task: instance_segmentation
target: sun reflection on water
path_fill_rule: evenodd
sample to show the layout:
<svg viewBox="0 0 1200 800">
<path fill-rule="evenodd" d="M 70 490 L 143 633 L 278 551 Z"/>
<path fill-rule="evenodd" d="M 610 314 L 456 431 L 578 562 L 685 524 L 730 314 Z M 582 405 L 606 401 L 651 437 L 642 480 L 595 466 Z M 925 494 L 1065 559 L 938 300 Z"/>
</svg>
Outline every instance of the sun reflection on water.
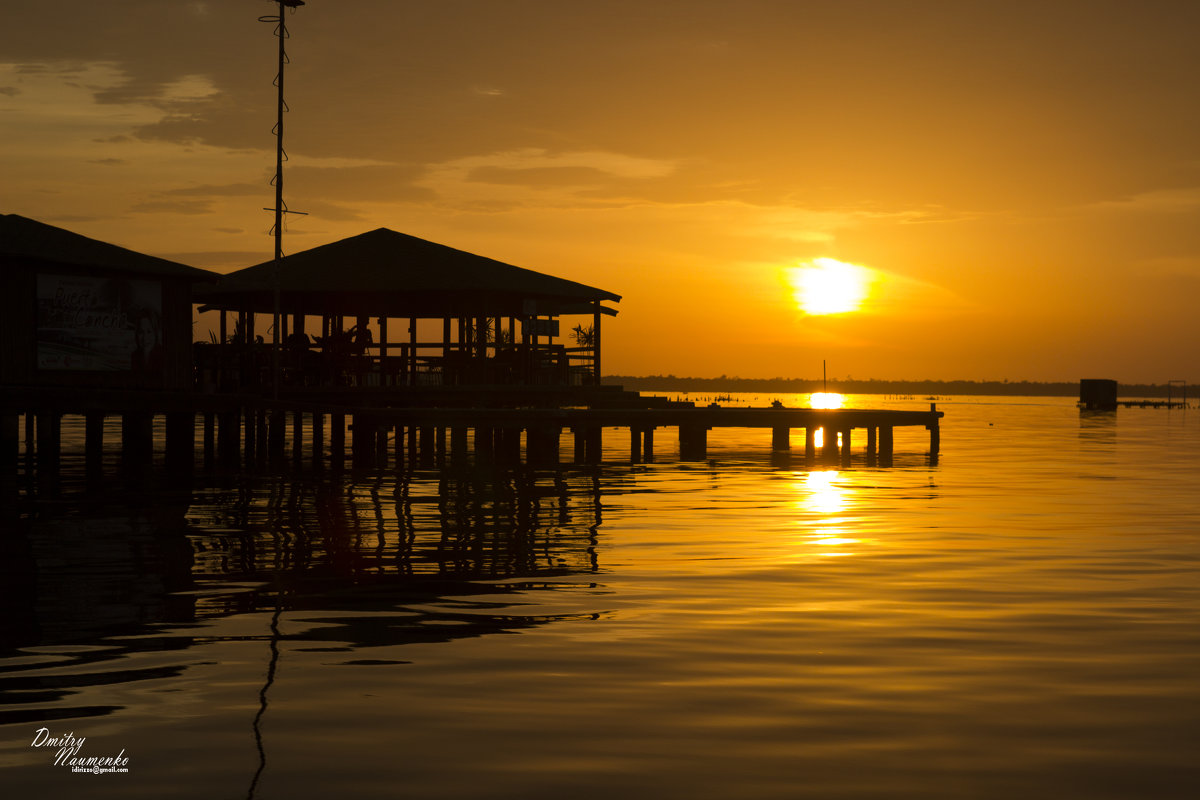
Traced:
<svg viewBox="0 0 1200 800">
<path fill-rule="evenodd" d="M 853 546 L 863 543 L 861 539 L 847 536 L 846 526 L 849 520 L 844 515 L 851 503 L 849 496 L 850 490 L 844 481 L 839 481 L 839 471 L 816 471 L 806 473 L 798 489 L 803 493 L 799 506 L 806 512 L 806 517 L 817 516 L 816 524 L 802 536 L 808 555 L 823 557 L 854 555 Z M 800 524 L 807 527 L 814 522 L 810 519 L 801 519 Z"/>
</svg>

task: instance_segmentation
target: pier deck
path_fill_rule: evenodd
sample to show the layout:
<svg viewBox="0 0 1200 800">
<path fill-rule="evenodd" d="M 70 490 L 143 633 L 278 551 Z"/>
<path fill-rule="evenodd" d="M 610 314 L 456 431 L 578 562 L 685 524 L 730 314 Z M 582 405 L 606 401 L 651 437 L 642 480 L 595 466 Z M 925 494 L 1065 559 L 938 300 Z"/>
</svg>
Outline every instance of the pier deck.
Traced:
<svg viewBox="0 0 1200 800">
<path fill-rule="evenodd" d="M 476 459 L 544 466 L 559 465 L 563 433 L 571 433 L 574 447 L 570 463 L 600 463 L 603 428 L 628 430 L 630 463 L 655 460 L 655 431 L 676 428 L 680 461 L 706 460 L 709 430 L 725 428 L 770 428 L 772 452 L 790 451 L 792 429 L 803 429 L 806 458 L 848 465 L 856 435 L 862 435 L 868 464 L 889 465 L 894 452 L 893 433 L 897 427 L 925 427 L 929 433 L 929 458 L 936 464 L 940 444 L 939 421 L 943 415 L 932 403 L 929 410 L 697 407 L 650 397 L 641 407 L 629 407 L 631 393 L 604 392 L 603 397 L 620 403 L 587 407 L 408 407 L 389 405 L 387 396 L 349 398 L 305 397 L 271 400 L 255 395 L 209 395 L 190 393 L 67 392 L 40 387 L 7 391 L 0 400 L 0 471 L 9 493 L 24 458 L 27 476 L 36 470 L 39 484 L 52 483 L 62 457 L 62 417 L 74 416 L 83 418 L 85 459 L 89 472 L 100 469 L 105 449 L 105 418 L 120 418 L 120 463 L 127 474 L 146 475 L 155 459 L 155 418 L 161 418 L 167 473 L 190 474 L 202 456 L 205 469 L 227 469 L 268 463 L 311 463 L 314 468 L 340 468 L 349 456 L 355 468 L 379 468 L 390 464 L 429 467 L 473 453 Z"/>
</svg>

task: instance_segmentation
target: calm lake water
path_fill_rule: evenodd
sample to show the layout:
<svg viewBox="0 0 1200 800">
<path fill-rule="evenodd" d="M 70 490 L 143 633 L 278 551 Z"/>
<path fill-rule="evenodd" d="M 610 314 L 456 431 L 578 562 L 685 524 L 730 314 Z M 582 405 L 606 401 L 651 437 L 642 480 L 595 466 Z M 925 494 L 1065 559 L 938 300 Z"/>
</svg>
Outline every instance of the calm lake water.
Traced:
<svg viewBox="0 0 1200 800">
<path fill-rule="evenodd" d="M 603 466 L 555 470 L 473 470 L 198 477 L 190 490 L 84 493 L 73 488 L 0 525 L 4 649 L 0 650 L 0 789 L 5 797 L 356 798 L 1196 798 L 1200 782 L 1200 409 L 1081 413 L 1070 398 L 950 397 L 937 401 L 944 412 L 941 459 L 930 465 L 926 431 L 897 429 L 895 465 L 871 468 L 857 448 L 849 468 L 806 465 L 798 431 L 791 456 L 771 456 L 769 430 L 713 430 L 707 463 L 679 463 L 673 430 L 658 432 L 655 464 L 628 465 L 628 434 L 608 431 Z M 56 748 L 30 745 L 41 736 L 86 738 L 78 756 L 128 756 L 127 774 L 77 774 L 54 764 Z M 862 396 L 848 405 L 925 409 L 929 401 Z M 775 396 L 734 397 L 733 402 L 767 405 Z"/>
</svg>

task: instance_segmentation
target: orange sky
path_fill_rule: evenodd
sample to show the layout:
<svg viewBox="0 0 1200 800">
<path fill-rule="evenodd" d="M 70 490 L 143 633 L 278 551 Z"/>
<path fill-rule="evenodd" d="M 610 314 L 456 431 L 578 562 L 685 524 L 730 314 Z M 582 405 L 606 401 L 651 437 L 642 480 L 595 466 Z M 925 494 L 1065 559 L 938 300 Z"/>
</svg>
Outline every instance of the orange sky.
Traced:
<svg viewBox="0 0 1200 800">
<path fill-rule="evenodd" d="M 816 377 L 827 359 L 831 377 L 1066 380 L 1105 376 L 1128 382 L 1199 378 L 1194 309 L 1200 297 L 1200 48 L 1196 44 L 1200 5 L 1190 2 L 665 2 L 312 0 L 290 15 L 286 194 L 289 207 L 310 213 L 291 220 L 284 246 L 289 253 L 382 226 L 623 294 L 619 317 L 605 324 L 605 369 L 608 373 Z M 0 208 L 156 255 L 224 271 L 269 259 L 272 191 L 275 47 L 267 0 L 61 0 L 6 9 L 0 45 Z M 872 293 L 858 312 L 811 316 L 798 306 L 790 277 L 797 265 L 826 257 L 867 267 Z"/>
</svg>

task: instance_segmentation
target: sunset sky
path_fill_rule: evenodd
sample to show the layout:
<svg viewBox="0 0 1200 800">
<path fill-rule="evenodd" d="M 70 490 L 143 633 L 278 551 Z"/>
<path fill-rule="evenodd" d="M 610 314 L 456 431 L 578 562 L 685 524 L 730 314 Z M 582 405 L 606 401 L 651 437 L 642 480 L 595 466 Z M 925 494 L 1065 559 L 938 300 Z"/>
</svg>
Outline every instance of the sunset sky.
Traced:
<svg viewBox="0 0 1200 800">
<path fill-rule="evenodd" d="M 604 330 L 607 373 L 819 378 L 824 358 L 831 377 L 1048 380 L 1108 377 L 1128 382 L 1200 379 L 1196 307 L 1200 297 L 1200 4 L 1192 2 L 813 2 L 397 0 L 312 0 L 287 18 L 289 29 L 286 201 L 309 216 L 291 218 L 284 247 L 289 253 L 382 227 L 607 289 L 625 297 Z M 227 271 L 270 258 L 273 151 L 275 46 L 268 0 L 63 0 L 53 3 L 7 2 L 0 39 L 0 209 L 191 265 Z M 823 266 L 859 277 L 866 294 L 848 311 L 825 313 L 803 304 L 805 278 Z"/>
</svg>

